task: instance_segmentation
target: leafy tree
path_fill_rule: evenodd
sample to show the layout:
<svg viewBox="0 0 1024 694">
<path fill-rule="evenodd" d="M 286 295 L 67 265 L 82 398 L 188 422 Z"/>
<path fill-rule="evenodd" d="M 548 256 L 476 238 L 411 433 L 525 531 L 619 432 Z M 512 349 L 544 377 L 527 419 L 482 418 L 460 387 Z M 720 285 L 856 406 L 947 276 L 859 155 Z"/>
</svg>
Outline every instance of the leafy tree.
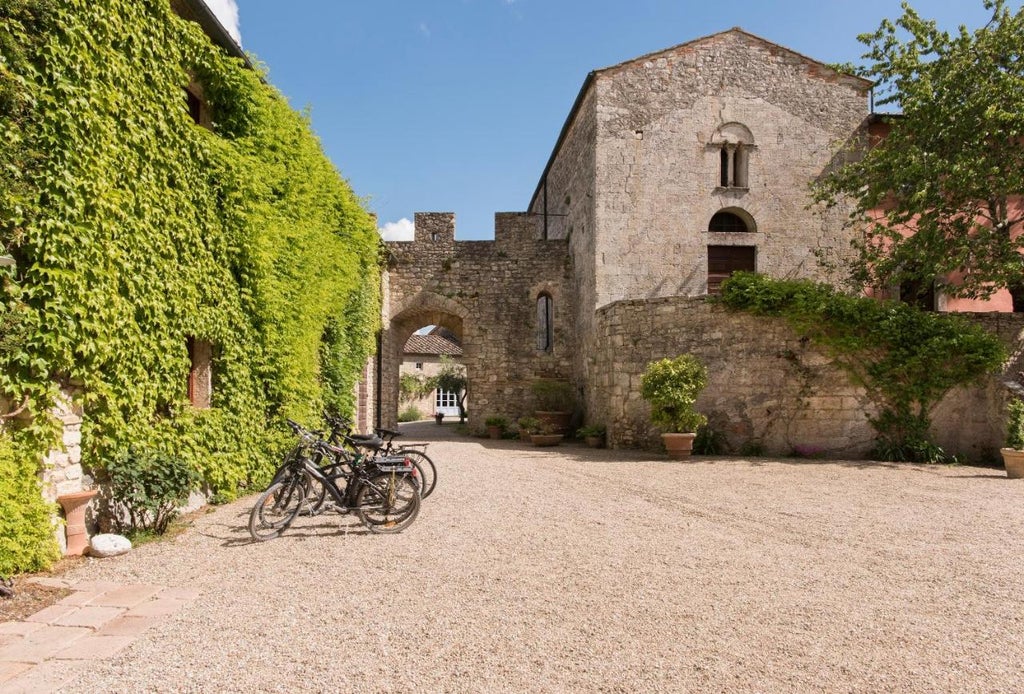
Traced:
<svg viewBox="0 0 1024 694">
<path fill-rule="evenodd" d="M 892 131 L 867 152 L 850 153 L 849 161 L 818 183 L 814 198 L 831 206 L 849 198 L 855 204 L 849 224 L 865 232 L 854 244 L 859 254 L 852 266 L 852 279 L 873 286 L 897 284 L 929 287 L 935 278 L 955 277 L 943 291 L 954 296 L 983 298 L 1022 279 L 1024 262 L 1018 237 L 1024 221 L 1024 209 L 1013 204 L 1014 197 L 1024 192 L 1024 8 L 1011 13 L 1004 0 L 983 0 L 992 17 L 986 25 L 972 32 L 963 26 L 953 35 L 938 29 L 935 22 L 923 19 L 904 1 L 902 17 L 883 21 L 877 31 L 857 37 L 869 48 L 858 74 L 876 82 L 876 104 L 896 106 L 903 112 L 885 119 Z"/>
<path fill-rule="evenodd" d="M 443 356 L 441 369 L 437 377 L 437 388 L 443 390 L 455 393 L 460 415 L 460 423 L 465 421 L 466 417 L 465 402 L 468 384 L 464 366 L 456 363 L 449 358 Z"/>
</svg>

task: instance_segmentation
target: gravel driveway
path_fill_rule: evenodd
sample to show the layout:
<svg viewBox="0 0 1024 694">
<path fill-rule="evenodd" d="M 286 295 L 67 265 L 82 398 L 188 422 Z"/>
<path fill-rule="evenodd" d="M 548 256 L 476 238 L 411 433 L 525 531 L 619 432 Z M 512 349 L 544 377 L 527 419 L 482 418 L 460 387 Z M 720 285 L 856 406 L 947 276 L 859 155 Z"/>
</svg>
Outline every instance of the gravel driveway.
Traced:
<svg viewBox="0 0 1024 694">
<path fill-rule="evenodd" d="M 245 525 L 252 497 L 215 510 L 174 541 L 146 545 L 121 558 L 91 561 L 68 576 L 199 589 L 202 597 L 150 629 L 116 658 L 98 662 L 78 683 L 76 691 L 329 691 L 380 692 L 605 691 L 894 691 L 1021 691 L 1024 686 L 1024 539 L 1024 481 L 1008 481 L 999 469 L 715 458 L 677 464 L 656 456 L 570 447 L 539 449 L 515 443 L 464 439 L 429 445 L 440 470 L 440 484 L 408 531 L 394 536 L 369 536 L 355 520 L 336 515 L 301 519 L 281 539 L 251 544 Z"/>
</svg>

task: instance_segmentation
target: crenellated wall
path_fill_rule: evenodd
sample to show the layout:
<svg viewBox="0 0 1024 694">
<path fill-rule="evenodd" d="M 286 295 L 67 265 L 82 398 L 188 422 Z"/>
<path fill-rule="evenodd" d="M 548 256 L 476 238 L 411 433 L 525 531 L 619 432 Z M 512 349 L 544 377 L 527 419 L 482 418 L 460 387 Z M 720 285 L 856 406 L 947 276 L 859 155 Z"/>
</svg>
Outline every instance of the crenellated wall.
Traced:
<svg viewBox="0 0 1024 694">
<path fill-rule="evenodd" d="M 387 243 L 390 259 L 387 271 L 382 342 L 382 409 L 384 425 L 395 425 L 398 399 L 398 371 L 405 342 L 414 331 L 427 325 L 441 325 L 452 331 L 462 343 L 474 418 L 478 422 L 489 416 L 504 416 L 512 421 L 531 410 L 529 384 L 539 377 L 570 378 L 574 350 L 574 295 L 569 289 L 571 266 L 564 239 L 542 240 L 538 217 L 527 213 L 500 213 L 495 216 L 495 241 L 456 241 L 453 213 L 416 213 L 414 241 Z M 537 349 L 537 297 L 543 292 L 551 295 L 554 305 L 554 341 L 550 353 Z"/>
</svg>

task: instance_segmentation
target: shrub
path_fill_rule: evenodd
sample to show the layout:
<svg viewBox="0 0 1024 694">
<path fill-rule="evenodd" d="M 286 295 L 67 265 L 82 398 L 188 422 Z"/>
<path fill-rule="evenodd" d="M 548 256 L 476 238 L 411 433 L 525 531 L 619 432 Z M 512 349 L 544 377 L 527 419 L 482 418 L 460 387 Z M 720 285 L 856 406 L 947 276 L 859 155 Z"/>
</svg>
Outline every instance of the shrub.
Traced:
<svg viewBox="0 0 1024 694">
<path fill-rule="evenodd" d="M 177 515 L 178 508 L 187 502 L 189 494 L 199 482 L 199 476 L 180 458 L 161 452 L 130 447 L 107 465 L 106 472 L 109 478 L 109 511 L 116 531 L 131 534 L 142 532 L 152 532 L 163 534 L 171 520 Z"/>
<path fill-rule="evenodd" d="M 641 380 L 641 396 L 650 403 L 652 420 L 657 425 L 665 428 L 671 432 L 695 432 L 707 422 L 706 417 L 696 411 L 694 407 L 697 397 L 707 384 L 707 368 L 693 355 L 685 354 L 672 359 L 666 358 L 649 363 Z"/>
<path fill-rule="evenodd" d="M 7 433 L 0 432 L 0 577 L 6 577 L 16 573 L 43 570 L 47 569 L 60 555 L 54 532 L 53 518 L 57 511 L 54 505 L 46 502 L 42 497 L 37 472 L 38 466 L 30 456 L 24 454 Z"/>
<path fill-rule="evenodd" d="M 534 417 L 521 417 L 517 423 L 520 430 L 530 434 L 535 433 L 539 433 L 541 428 L 541 424 L 540 420 Z"/>
<path fill-rule="evenodd" d="M 869 420 L 877 435 L 874 456 L 885 460 L 935 462 L 947 459 L 945 452 L 930 441 L 930 412 L 951 388 L 975 382 L 1001 364 L 1006 355 L 998 338 L 963 317 L 922 311 L 908 304 L 844 294 L 827 285 L 804 280 L 776 280 L 752 273 L 736 273 L 723 283 L 721 299 L 726 306 L 754 314 L 783 317 L 797 333 L 821 346 L 878 407 L 879 415 Z"/>
<path fill-rule="evenodd" d="M 490 427 L 498 427 L 503 430 L 508 427 L 508 421 L 506 418 L 498 416 L 492 416 L 485 419 L 485 426 Z"/>
<path fill-rule="evenodd" d="M 596 437 L 603 438 L 606 434 L 606 426 L 599 424 L 598 424 L 584 426 L 577 430 L 576 435 L 579 438 Z"/>
<path fill-rule="evenodd" d="M 418 421 L 424 418 L 423 413 L 415 406 L 410 406 L 402 410 L 398 416 L 398 422 L 411 422 Z"/>
<path fill-rule="evenodd" d="M 1024 400 L 1014 398 L 1008 403 L 1007 410 L 1008 414 L 1007 421 L 1007 433 L 1005 443 L 1007 448 L 1020 450 L 1024 450 Z"/>
<path fill-rule="evenodd" d="M 720 455 L 723 451 L 725 446 L 724 441 L 724 436 L 719 432 L 707 425 L 703 425 L 697 430 L 695 440 L 694 438 L 692 453 L 699 455 Z"/>
</svg>

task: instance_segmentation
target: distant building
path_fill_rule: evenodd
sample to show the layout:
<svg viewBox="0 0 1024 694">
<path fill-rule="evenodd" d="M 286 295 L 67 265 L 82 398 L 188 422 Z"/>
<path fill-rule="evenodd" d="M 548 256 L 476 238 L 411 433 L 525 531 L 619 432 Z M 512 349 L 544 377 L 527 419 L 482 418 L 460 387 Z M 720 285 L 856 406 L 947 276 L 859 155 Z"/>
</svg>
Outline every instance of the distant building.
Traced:
<svg viewBox="0 0 1024 694">
<path fill-rule="evenodd" d="M 444 328 L 435 326 L 428 334 L 413 334 L 406 342 L 399 376 L 410 376 L 426 379 L 439 375 L 445 357 L 456 363 L 461 363 L 463 351 L 456 336 L 450 331 Z M 401 411 L 415 406 L 424 416 L 434 416 L 439 413 L 443 414 L 447 417 L 459 417 L 457 394 L 441 390 L 435 389 L 420 398 L 416 399 L 403 400 L 400 406 Z"/>
</svg>

